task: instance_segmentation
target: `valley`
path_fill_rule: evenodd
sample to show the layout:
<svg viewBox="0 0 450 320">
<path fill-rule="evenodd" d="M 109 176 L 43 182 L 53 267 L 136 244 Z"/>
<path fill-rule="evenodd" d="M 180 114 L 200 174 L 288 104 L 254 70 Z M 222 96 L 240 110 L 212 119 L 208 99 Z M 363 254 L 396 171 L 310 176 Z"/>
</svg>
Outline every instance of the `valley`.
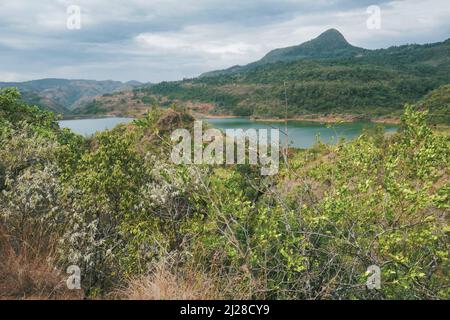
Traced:
<svg viewBox="0 0 450 320">
<path fill-rule="evenodd" d="M 337 0 L 327 1 L 273 0 L 241 1 L 99 1 L 17 1 L 0 1 L 0 82 L 0 119 L 0 300 L 87 300 L 88 305 L 105 300 L 164 300 L 159 311 L 169 319 L 204 317 L 280 318 L 280 311 L 301 312 L 310 302 L 316 315 L 324 309 L 312 300 L 450 300 L 450 255 L 450 8 L 444 0 L 372 1 Z M 160 304 L 150 303 L 151 314 Z"/>
<path fill-rule="evenodd" d="M 197 117 L 249 117 L 253 119 L 284 119 L 326 122 L 348 122 L 364 120 L 387 123 L 398 123 L 405 104 L 427 104 L 431 98 L 430 111 L 432 121 L 445 124 L 449 122 L 448 111 L 450 72 L 450 39 L 442 42 L 422 45 L 410 44 L 385 49 L 369 50 L 351 45 L 337 29 L 329 29 L 314 39 L 296 46 L 273 50 L 258 61 L 245 65 L 205 73 L 196 78 L 153 84 L 144 84 L 134 81 L 126 82 L 45 79 L 23 83 L 0 83 L 0 87 L 17 86 L 21 90 L 26 101 L 60 114 L 66 119 L 111 116 L 137 117 L 142 115 L 155 106 L 166 108 L 175 105 L 188 109 Z"/>
<path fill-rule="evenodd" d="M 73 111 L 90 102 L 96 97 L 115 92 L 120 92 L 124 93 L 131 90 L 136 86 L 142 84 L 135 81 L 130 81 L 125 83 L 118 81 L 70 80 L 65 79 L 42 79 L 23 82 L 0 82 L 0 88 L 12 87 L 16 87 L 21 91 L 23 99 L 27 102 L 38 106 L 45 110 L 49 110 L 58 114 L 67 115 L 71 115 Z"/>
</svg>

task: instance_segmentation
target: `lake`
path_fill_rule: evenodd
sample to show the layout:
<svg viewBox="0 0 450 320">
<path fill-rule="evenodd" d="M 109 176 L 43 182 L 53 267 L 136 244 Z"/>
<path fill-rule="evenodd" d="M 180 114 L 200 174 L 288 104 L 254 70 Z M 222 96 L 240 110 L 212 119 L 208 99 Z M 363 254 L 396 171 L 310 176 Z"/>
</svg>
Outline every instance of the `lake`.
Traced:
<svg viewBox="0 0 450 320">
<path fill-rule="evenodd" d="M 132 118 L 116 117 L 110 117 L 108 118 L 87 119 L 69 120 L 63 120 L 59 121 L 60 127 L 65 128 L 69 128 L 74 132 L 86 136 L 91 136 L 97 132 L 111 129 L 118 125 L 118 124 L 131 122 L 133 120 Z"/>
<path fill-rule="evenodd" d="M 330 124 L 325 124 L 316 122 L 294 121 L 288 121 L 288 133 L 290 146 L 296 148 L 308 148 L 314 145 L 318 136 L 324 143 L 334 143 L 342 137 L 346 139 L 351 139 L 356 137 L 362 132 L 365 127 L 372 127 L 377 124 L 367 121 L 360 121 L 348 123 Z M 281 130 L 279 139 L 283 141 L 285 126 L 284 122 L 256 121 L 245 118 L 219 118 L 217 119 L 205 119 L 204 121 L 208 122 L 214 127 L 220 129 L 237 129 L 241 128 L 245 130 L 250 128 L 259 129 L 266 129 L 277 128 Z M 395 125 L 383 124 L 386 132 L 395 132 L 399 127 Z"/>
<path fill-rule="evenodd" d="M 367 121 L 361 121 L 349 123 L 342 123 L 330 125 L 315 122 L 295 121 L 288 121 L 288 133 L 291 146 L 297 148 L 309 148 L 316 142 L 318 137 L 325 143 L 334 143 L 340 138 L 352 139 L 359 135 L 365 127 L 375 126 L 375 124 Z M 127 123 L 133 120 L 132 118 L 111 117 L 109 118 L 71 120 L 63 120 L 59 122 L 61 127 L 68 128 L 77 133 L 86 136 L 90 136 L 96 132 L 114 128 L 117 125 L 121 123 Z M 254 121 L 247 118 L 222 118 L 220 119 L 204 119 L 203 121 L 218 129 L 265 129 L 278 128 L 284 132 L 284 122 L 268 122 Z M 395 132 L 399 126 L 384 124 L 385 132 Z M 285 135 L 280 132 L 280 140 Z"/>
</svg>

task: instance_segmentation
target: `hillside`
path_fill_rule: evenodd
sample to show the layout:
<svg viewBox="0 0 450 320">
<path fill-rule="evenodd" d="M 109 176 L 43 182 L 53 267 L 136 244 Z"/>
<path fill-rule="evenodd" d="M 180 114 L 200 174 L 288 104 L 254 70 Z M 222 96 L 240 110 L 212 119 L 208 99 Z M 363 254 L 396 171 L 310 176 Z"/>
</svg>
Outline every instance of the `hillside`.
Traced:
<svg viewBox="0 0 450 320">
<path fill-rule="evenodd" d="M 95 98 L 91 101 L 71 111 L 73 116 L 90 115 L 126 116 L 130 116 L 134 117 L 145 114 L 152 106 L 160 102 L 152 98 L 148 97 L 142 92 L 128 90 L 124 92 L 109 93 Z"/>
<path fill-rule="evenodd" d="M 29 103 L 37 105 L 45 109 L 64 114 L 71 113 L 71 111 L 82 106 L 91 101 L 94 97 L 113 92 L 130 90 L 134 87 L 142 84 L 136 81 L 132 81 L 125 83 L 118 81 L 70 80 L 63 79 L 43 79 L 24 82 L 0 82 L 0 88 L 7 87 L 16 87 L 22 92 L 24 100 Z"/>
<path fill-rule="evenodd" d="M 423 108 L 425 108 L 430 111 L 429 118 L 432 123 L 450 123 L 450 85 L 444 85 L 434 90 L 429 93 L 422 99 L 416 104 Z"/>
<path fill-rule="evenodd" d="M 206 77 L 229 74 L 246 71 L 252 68 L 263 65 L 268 63 L 296 61 L 304 59 L 336 58 L 343 57 L 352 57 L 359 54 L 363 54 L 366 50 L 362 48 L 355 47 L 348 43 L 344 36 L 337 29 L 329 29 L 316 38 L 296 46 L 276 49 L 271 51 L 258 61 L 249 64 L 245 66 L 235 66 L 228 69 L 208 72 L 201 75 L 200 77 Z"/>
<path fill-rule="evenodd" d="M 450 82 L 450 40 L 433 44 L 417 45 L 406 45 L 384 49 L 370 50 L 354 47 L 336 30 L 328 30 L 319 37 L 298 46 L 273 50 L 260 60 L 245 66 L 235 66 L 225 70 L 214 71 L 193 79 L 174 82 L 165 82 L 155 85 L 136 88 L 135 91 L 151 100 L 199 105 L 210 104 L 210 114 L 250 116 L 266 118 L 271 117 L 284 117 L 285 83 L 288 102 L 288 116 L 293 118 L 308 114 L 326 115 L 331 114 L 354 114 L 366 117 L 379 117 L 388 115 L 399 116 L 405 103 L 415 103 L 431 91 Z M 102 104 L 107 108 L 107 101 Z"/>
</svg>

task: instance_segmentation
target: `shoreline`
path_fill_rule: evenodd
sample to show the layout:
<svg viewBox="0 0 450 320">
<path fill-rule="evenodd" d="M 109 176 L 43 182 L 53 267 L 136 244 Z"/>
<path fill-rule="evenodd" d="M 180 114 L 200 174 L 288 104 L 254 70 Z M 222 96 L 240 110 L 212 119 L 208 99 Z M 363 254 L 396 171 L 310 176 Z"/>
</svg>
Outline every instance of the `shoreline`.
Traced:
<svg viewBox="0 0 450 320">
<path fill-rule="evenodd" d="M 224 115 L 212 115 L 196 113 L 193 113 L 192 116 L 196 117 L 194 118 L 212 119 L 228 119 L 245 118 L 250 118 L 248 117 L 242 116 Z"/>
<path fill-rule="evenodd" d="M 390 118 L 364 118 L 356 116 L 339 116 L 300 116 L 292 118 L 288 118 L 287 121 L 292 121 L 311 122 L 331 124 L 340 123 L 350 123 L 360 121 L 366 121 L 376 123 L 398 125 L 401 123 L 400 118 L 388 117 Z M 245 118 L 257 122 L 284 122 L 286 119 L 274 118 L 257 118 L 245 116 L 219 115 L 193 114 L 194 117 L 200 119 L 232 119 Z M 58 121 L 79 120 L 95 119 L 114 118 L 133 118 L 129 115 L 118 114 L 116 115 L 106 114 L 98 115 L 73 115 L 63 116 Z"/>
<path fill-rule="evenodd" d="M 68 115 L 66 116 L 62 115 L 61 119 L 57 120 L 60 121 L 81 120 L 97 119 L 118 118 L 136 118 L 136 116 L 129 115 L 123 114 L 97 114 L 93 115 Z"/>
<path fill-rule="evenodd" d="M 376 123 L 397 125 L 401 123 L 400 118 L 368 118 L 356 116 L 348 116 L 344 115 L 342 116 L 336 115 L 331 116 L 300 116 L 292 118 L 287 119 L 289 121 L 297 121 L 312 122 L 332 124 L 339 123 L 351 123 L 359 121 L 366 121 Z M 260 122 L 284 122 L 285 119 L 273 118 L 252 118 L 252 120 Z"/>
<path fill-rule="evenodd" d="M 305 122 L 332 123 L 350 123 L 358 121 L 366 121 L 375 123 L 386 124 L 399 125 L 401 122 L 400 118 L 392 117 L 367 118 L 359 116 L 347 115 L 333 115 L 329 116 L 317 115 L 308 115 L 306 116 L 299 116 L 292 118 L 288 118 L 287 121 L 301 121 Z M 259 122 L 284 122 L 286 119 L 274 118 L 260 118 L 240 116 L 222 115 L 215 115 L 195 114 L 194 116 L 199 118 L 208 119 L 226 119 L 247 118 L 252 121 Z"/>
</svg>

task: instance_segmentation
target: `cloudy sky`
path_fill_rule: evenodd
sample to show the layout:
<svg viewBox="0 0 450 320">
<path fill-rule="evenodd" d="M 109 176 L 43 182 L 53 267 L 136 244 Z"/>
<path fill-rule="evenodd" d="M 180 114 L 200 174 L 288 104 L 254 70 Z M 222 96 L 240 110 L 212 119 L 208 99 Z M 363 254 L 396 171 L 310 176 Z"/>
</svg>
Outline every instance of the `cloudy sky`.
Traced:
<svg viewBox="0 0 450 320">
<path fill-rule="evenodd" d="M 296 45 L 312 38 L 329 28 L 336 28 L 341 31 L 350 43 L 367 48 L 380 48 L 408 43 L 422 43 L 442 41 L 450 37 L 450 5 L 448 0 L 279 0 L 38 0 L 0 0 L 0 81 L 20 81 L 51 77 L 105 80 L 109 79 L 125 81 L 134 80 L 155 82 L 193 77 L 203 72 L 255 61 L 274 48 Z M 66 11 L 71 4 L 81 8 L 81 29 L 69 29 L 66 21 L 72 17 Z M 370 15 L 366 8 L 376 4 L 381 10 L 381 29 L 375 29 L 366 27 Z"/>
</svg>

